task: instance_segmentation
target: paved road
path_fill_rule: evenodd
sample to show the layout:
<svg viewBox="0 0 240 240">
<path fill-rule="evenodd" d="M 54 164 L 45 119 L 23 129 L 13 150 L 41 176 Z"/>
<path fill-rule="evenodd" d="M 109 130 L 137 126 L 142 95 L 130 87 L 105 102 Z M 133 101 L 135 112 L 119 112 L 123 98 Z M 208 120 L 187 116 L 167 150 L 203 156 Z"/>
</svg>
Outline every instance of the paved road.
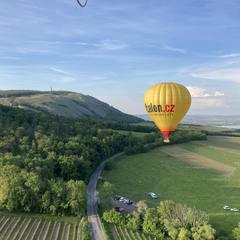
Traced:
<svg viewBox="0 0 240 240">
<path fill-rule="evenodd" d="M 96 190 L 97 182 L 107 161 L 113 160 L 114 159 L 125 154 L 122 152 L 118 154 L 117 154 L 101 163 L 94 172 L 91 176 L 90 179 L 87 189 L 88 196 L 87 213 L 92 233 L 92 240 L 106 240 L 107 238 L 100 218 L 97 212 L 97 192 Z"/>
</svg>

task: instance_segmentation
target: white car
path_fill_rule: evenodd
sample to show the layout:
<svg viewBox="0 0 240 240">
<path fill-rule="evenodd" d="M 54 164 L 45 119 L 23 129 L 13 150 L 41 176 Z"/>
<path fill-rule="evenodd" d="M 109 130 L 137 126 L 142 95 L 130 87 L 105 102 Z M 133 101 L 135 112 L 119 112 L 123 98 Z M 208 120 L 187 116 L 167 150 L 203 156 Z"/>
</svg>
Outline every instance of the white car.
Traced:
<svg viewBox="0 0 240 240">
<path fill-rule="evenodd" d="M 152 192 L 149 192 L 147 193 L 151 198 L 156 199 L 158 198 L 157 194 L 156 194 Z"/>
<path fill-rule="evenodd" d="M 235 208 L 231 208 L 230 211 L 237 212 L 239 212 L 239 209 Z"/>
<path fill-rule="evenodd" d="M 125 200 L 125 198 L 124 197 L 120 197 L 119 201 L 122 202 L 126 201 Z"/>
<path fill-rule="evenodd" d="M 226 205 L 222 208 L 225 210 L 229 210 L 232 209 L 228 206 Z"/>
</svg>

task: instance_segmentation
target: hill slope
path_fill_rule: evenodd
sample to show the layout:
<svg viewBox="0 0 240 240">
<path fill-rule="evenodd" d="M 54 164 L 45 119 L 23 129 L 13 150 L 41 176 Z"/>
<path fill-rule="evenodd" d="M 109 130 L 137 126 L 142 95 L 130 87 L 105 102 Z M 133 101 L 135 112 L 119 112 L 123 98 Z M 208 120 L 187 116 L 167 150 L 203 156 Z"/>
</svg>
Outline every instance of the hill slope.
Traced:
<svg viewBox="0 0 240 240">
<path fill-rule="evenodd" d="M 53 114 L 62 116 L 80 118 L 89 117 L 93 117 L 102 119 L 110 121 L 116 121 L 137 122 L 141 121 L 141 119 L 124 113 L 111 106 L 110 105 L 90 96 L 81 94 L 79 93 L 63 91 L 45 92 L 40 91 L 20 90 L 12 90 L 8 91 L 0 91 L 0 104 L 22 108 L 37 111 L 41 111 L 48 112 Z"/>
</svg>

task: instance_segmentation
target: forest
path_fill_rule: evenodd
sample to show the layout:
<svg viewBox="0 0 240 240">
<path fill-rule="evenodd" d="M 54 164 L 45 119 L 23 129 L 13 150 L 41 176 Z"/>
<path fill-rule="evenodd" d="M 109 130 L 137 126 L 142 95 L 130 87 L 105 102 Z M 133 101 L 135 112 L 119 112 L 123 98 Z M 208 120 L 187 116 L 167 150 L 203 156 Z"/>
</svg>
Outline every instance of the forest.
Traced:
<svg viewBox="0 0 240 240">
<path fill-rule="evenodd" d="M 159 134 L 155 128 L 130 125 L 123 123 L 104 122 L 92 119 L 75 119 L 56 116 L 40 112 L 39 113 L 21 109 L 2 106 L 0 108 L 0 209 L 12 212 L 31 212 L 44 213 L 54 215 L 83 215 L 86 210 L 86 186 L 90 175 L 95 168 L 105 159 L 117 153 L 125 150 L 129 154 L 147 151 L 146 144 L 152 143 L 154 147 L 162 144 L 162 140 Z M 189 129 L 184 131 L 178 131 L 172 136 L 173 142 L 183 141 L 181 137 L 183 134 L 185 140 L 197 139 L 206 137 L 204 133 Z M 130 133 L 126 135 L 118 133 L 115 129 L 120 129 L 132 131 L 140 131 L 147 132 L 150 134 L 141 139 L 136 137 Z"/>
</svg>

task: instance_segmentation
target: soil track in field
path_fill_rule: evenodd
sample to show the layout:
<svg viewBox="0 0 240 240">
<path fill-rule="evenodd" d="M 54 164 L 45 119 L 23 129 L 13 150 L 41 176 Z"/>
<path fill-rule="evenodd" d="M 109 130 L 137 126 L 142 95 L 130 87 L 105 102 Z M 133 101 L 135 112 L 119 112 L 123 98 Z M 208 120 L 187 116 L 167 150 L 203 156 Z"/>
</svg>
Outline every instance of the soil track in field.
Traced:
<svg viewBox="0 0 240 240">
<path fill-rule="evenodd" d="M 213 149 L 224 151 L 231 153 L 240 155 L 240 150 L 234 149 L 232 149 L 225 147 L 214 145 L 210 145 L 210 147 L 207 143 L 199 142 L 201 141 L 196 141 L 196 143 L 203 146 L 207 146 Z"/>
<path fill-rule="evenodd" d="M 225 176 L 232 176 L 235 170 L 235 168 L 225 164 L 209 158 L 202 156 L 187 150 L 175 145 L 170 145 L 172 146 L 165 146 L 161 147 L 161 151 L 169 155 L 174 157 L 179 160 L 181 160 L 196 167 L 201 168 L 208 169 L 216 172 Z"/>
</svg>

